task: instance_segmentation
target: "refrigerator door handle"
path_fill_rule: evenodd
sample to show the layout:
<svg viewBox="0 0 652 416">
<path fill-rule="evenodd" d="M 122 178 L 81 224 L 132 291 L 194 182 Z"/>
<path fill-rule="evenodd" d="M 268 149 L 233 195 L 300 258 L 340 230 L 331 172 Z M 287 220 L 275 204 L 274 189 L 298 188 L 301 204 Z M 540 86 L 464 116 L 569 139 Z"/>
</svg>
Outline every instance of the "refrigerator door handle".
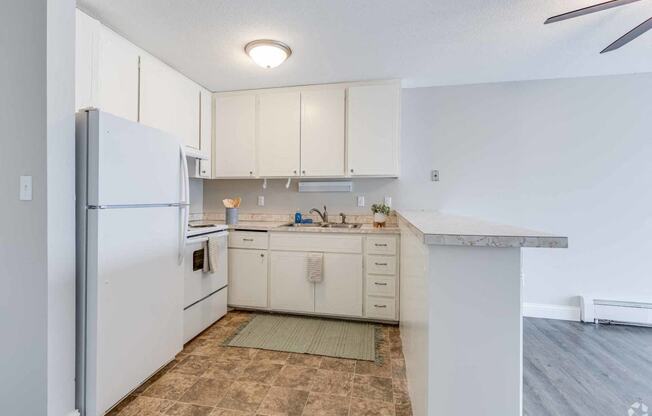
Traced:
<svg viewBox="0 0 652 416">
<path fill-rule="evenodd" d="M 187 226 L 189 219 L 189 175 L 186 154 L 183 144 L 180 144 L 179 149 L 180 149 L 181 165 L 181 193 L 182 203 L 180 207 L 179 232 L 179 252 L 178 263 L 182 264 L 184 260 Z"/>
</svg>

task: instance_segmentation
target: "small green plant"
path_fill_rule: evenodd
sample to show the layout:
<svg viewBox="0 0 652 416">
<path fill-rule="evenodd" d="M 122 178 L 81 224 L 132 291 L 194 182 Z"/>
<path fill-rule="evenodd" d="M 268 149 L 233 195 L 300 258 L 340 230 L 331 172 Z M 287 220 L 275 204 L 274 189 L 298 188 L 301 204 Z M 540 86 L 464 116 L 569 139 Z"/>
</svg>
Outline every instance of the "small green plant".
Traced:
<svg viewBox="0 0 652 416">
<path fill-rule="evenodd" d="M 371 206 L 371 210 L 374 214 L 379 213 L 383 214 L 387 216 L 390 214 L 391 208 L 387 205 L 383 203 L 379 204 L 374 204 Z"/>
</svg>

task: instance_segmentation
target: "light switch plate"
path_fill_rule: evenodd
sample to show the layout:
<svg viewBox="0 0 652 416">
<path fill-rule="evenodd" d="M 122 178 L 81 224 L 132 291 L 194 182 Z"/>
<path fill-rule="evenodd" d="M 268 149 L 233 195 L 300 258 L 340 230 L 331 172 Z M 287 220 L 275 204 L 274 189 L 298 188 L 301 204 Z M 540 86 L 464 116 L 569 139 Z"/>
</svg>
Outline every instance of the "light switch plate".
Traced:
<svg viewBox="0 0 652 416">
<path fill-rule="evenodd" d="M 20 184 L 19 199 L 23 201 L 32 201 L 32 176 L 20 176 Z"/>
<path fill-rule="evenodd" d="M 260 206 L 264 206 L 265 202 L 265 197 L 263 196 L 258 196 L 258 198 L 257 205 Z"/>
<path fill-rule="evenodd" d="M 360 207 L 364 207 L 365 205 L 365 197 L 363 196 L 357 196 L 357 206 Z"/>
<path fill-rule="evenodd" d="M 392 206 L 392 197 L 390 196 L 385 196 L 384 199 L 384 204 L 390 207 Z"/>
</svg>

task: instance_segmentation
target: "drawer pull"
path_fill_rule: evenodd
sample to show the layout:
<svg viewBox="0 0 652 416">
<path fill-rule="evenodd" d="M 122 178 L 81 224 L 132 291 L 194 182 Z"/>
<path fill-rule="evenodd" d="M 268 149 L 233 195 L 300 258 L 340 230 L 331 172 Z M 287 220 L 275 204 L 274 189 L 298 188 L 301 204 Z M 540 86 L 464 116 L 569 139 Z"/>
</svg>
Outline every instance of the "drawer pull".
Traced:
<svg viewBox="0 0 652 416">
<path fill-rule="evenodd" d="M 380 286 L 387 286 L 387 283 L 384 283 L 376 282 L 373 284 Z"/>
<path fill-rule="evenodd" d="M 381 263 L 375 262 L 374 264 L 377 266 L 386 266 L 389 264 L 387 263 Z"/>
<path fill-rule="evenodd" d="M 380 305 L 374 304 L 374 307 L 379 308 L 387 308 L 387 305 Z"/>
<path fill-rule="evenodd" d="M 377 247 L 387 247 L 387 243 L 375 243 L 374 245 Z"/>
<path fill-rule="evenodd" d="M 245 241 L 252 242 L 255 240 L 252 238 L 243 238 L 242 240 Z"/>
</svg>

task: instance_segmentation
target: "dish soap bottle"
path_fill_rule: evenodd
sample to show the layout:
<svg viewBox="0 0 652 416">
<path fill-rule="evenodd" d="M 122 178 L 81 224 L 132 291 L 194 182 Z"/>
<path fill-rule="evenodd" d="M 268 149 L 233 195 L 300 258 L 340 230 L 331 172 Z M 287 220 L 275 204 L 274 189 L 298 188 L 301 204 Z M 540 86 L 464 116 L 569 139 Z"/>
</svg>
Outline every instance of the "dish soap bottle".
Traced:
<svg viewBox="0 0 652 416">
<path fill-rule="evenodd" d="M 302 221 L 302 215 L 300 211 L 298 209 L 295 214 L 295 215 L 294 219 L 296 224 L 300 224 Z"/>
</svg>

